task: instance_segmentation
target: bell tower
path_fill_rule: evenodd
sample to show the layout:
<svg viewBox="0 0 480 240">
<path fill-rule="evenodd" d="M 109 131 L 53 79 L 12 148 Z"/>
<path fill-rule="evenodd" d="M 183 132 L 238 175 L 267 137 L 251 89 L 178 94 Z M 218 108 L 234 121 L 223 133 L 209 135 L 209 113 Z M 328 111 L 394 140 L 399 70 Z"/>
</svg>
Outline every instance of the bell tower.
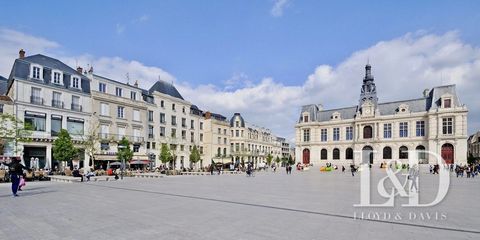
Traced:
<svg viewBox="0 0 480 240">
<path fill-rule="evenodd" d="M 371 66 L 372 65 L 368 64 L 365 67 L 365 76 L 363 80 L 363 84 L 361 90 L 359 105 L 360 108 L 367 101 L 373 104 L 376 109 L 378 100 L 373 74 L 372 76 L 371 71 Z"/>
</svg>

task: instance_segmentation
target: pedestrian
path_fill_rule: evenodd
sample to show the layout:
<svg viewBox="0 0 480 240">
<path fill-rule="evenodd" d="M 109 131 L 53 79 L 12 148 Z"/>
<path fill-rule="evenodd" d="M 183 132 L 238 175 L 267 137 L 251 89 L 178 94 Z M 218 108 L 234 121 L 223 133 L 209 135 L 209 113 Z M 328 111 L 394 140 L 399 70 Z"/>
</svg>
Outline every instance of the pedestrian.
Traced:
<svg viewBox="0 0 480 240">
<path fill-rule="evenodd" d="M 345 171 L 345 168 L 342 164 L 342 173 L 346 172 Z"/>
<path fill-rule="evenodd" d="M 210 165 L 210 171 L 211 175 L 214 175 L 214 169 L 213 165 Z"/>
<path fill-rule="evenodd" d="M 15 158 L 9 163 L 7 163 L 8 168 L 9 166 L 9 170 L 10 178 L 12 183 L 12 187 L 11 188 L 13 196 L 16 197 L 18 196 L 17 192 L 19 188 L 20 181 L 20 177 L 23 176 L 23 169 L 28 170 L 27 168 L 20 163 L 20 159 L 19 158 Z"/>
<path fill-rule="evenodd" d="M 417 184 L 417 180 L 419 173 L 418 167 L 417 164 L 415 164 L 409 169 L 408 176 L 408 180 L 411 181 L 410 186 L 410 192 L 414 191 L 413 190 L 414 187 L 417 193 L 419 190 Z"/>
<path fill-rule="evenodd" d="M 355 174 L 356 169 L 354 164 L 352 164 L 350 165 L 352 177 L 354 177 L 354 172 Z"/>
</svg>

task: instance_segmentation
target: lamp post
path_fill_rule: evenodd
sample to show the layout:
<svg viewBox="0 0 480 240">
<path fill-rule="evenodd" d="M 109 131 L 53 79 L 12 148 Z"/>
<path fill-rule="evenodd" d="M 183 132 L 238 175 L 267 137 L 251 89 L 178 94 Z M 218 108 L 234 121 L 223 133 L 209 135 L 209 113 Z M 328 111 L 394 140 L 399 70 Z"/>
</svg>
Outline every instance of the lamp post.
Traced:
<svg viewBox="0 0 480 240">
<path fill-rule="evenodd" d="M 125 160 L 123 156 L 122 158 L 121 173 L 121 180 L 123 180 L 124 171 L 125 165 Z M 126 148 L 125 146 L 121 145 L 120 146 L 119 144 L 118 149 L 122 149 Z"/>
</svg>

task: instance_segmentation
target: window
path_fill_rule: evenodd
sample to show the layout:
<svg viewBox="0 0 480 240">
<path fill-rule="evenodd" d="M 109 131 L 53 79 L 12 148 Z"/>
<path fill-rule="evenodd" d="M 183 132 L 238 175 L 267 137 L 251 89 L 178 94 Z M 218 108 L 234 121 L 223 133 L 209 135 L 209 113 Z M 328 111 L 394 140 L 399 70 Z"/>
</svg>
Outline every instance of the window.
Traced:
<svg viewBox="0 0 480 240">
<path fill-rule="evenodd" d="M 51 115 L 51 136 L 58 136 L 59 133 L 62 128 L 62 116 L 55 115 Z"/>
<path fill-rule="evenodd" d="M 72 100 L 71 109 L 75 111 L 82 111 L 82 106 L 80 104 L 80 97 L 76 96 L 72 96 Z"/>
<path fill-rule="evenodd" d="M 134 142 L 141 142 L 139 141 L 143 139 L 140 138 L 141 134 L 139 129 L 133 129 Z"/>
<path fill-rule="evenodd" d="M 104 116 L 109 116 L 109 105 L 105 103 L 101 103 L 101 115 Z"/>
<path fill-rule="evenodd" d="M 426 157 L 425 147 L 421 145 L 420 145 L 416 147 L 417 156 L 419 161 L 421 162 L 419 163 L 425 163 Z"/>
<path fill-rule="evenodd" d="M 339 128 L 333 128 L 333 141 L 339 141 L 340 139 L 340 132 Z"/>
<path fill-rule="evenodd" d="M 224 138 L 224 144 L 227 144 L 227 138 Z"/>
<path fill-rule="evenodd" d="M 164 102 L 165 101 L 161 100 L 160 105 L 163 109 L 164 106 Z"/>
<path fill-rule="evenodd" d="M 53 92 L 52 101 L 52 106 L 58 108 L 63 108 L 63 102 L 61 100 L 61 93 L 59 92 Z"/>
<path fill-rule="evenodd" d="M 101 145 L 101 150 L 105 151 L 110 149 L 109 144 L 108 142 L 102 142 Z"/>
<path fill-rule="evenodd" d="M 146 142 L 146 149 L 150 149 L 150 142 Z"/>
<path fill-rule="evenodd" d="M 217 144 L 221 144 L 221 137 L 218 137 L 217 140 Z"/>
<path fill-rule="evenodd" d="M 165 118 L 165 114 L 164 113 L 160 113 L 160 123 L 161 123 L 165 124 L 166 122 Z"/>
<path fill-rule="evenodd" d="M 303 132 L 303 141 L 305 142 L 309 142 L 310 140 L 310 129 L 304 129 Z"/>
<path fill-rule="evenodd" d="M 171 124 L 175 126 L 176 124 L 176 116 L 171 116 Z"/>
<path fill-rule="evenodd" d="M 339 160 L 340 158 L 340 150 L 337 148 L 336 147 L 333 151 L 333 160 Z"/>
<path fill-rule="evenodd" d="M 218 128 L 217 130 L 218 134 L 221 134 L 221 128 Z"/>
<path fill-rule="evenodd" d="M 37 79 L 41 79 L 41 71 L 40 67 L 38 67 L 34 66 L 32 69 L 32 78 Z"/>
<path fill-rule="evenodd" d="M 156 143 L 154 142 L 153 141 L 151 145 L 152 149 L 155 149 L 156 147 Z"/>
<path fill-rule="evenodd" d="M 150 138 L 154 138 L 154 126 L 149 125 L 148 128 L 148 137 Z"/>
<path fill-rule="evenodd" d="M 327 150 L 326 149 L 322 149 L 321 152 L 321 160 L 327 160 L 327 156 L 328 158 L 327 154 Z"/>
<path fill-rule="evenodd" d="M 182 127 L 186 128 L 187 127 L 186 122 L 186 118 L 182 118 Z"/>
<path fill-rule="evenodd" d="M 326 142 L 328 140 L 327 133 L 327 129 L 321 129 L 321 140 L 322 142 Z"/>
<path fill-rule="evenodd" d="M 46 114 L 40 113 L 25 112 L 24 121 L 25 129 L 29 130 L 38 131 L 45 131 L 46 127 Z"/>
<path fill-rule="evenodd" d="M 82 119 L 71 118 L 67 118 L 67 131 L 72 135 L 83 135 L 84 133 L 84 120 Z"/>
<path fill-rule="evenodd" d="M 416 136 L 418 137 L 425 136 L 425 121 L 416 121 Z"/>
<path fill-rule="evenodd" d="M 451 108 L 451 99 L 445 99 L 444 102 L 444 108 Z"/>
<path fill-rule="evenodd" d="M 117 118 L 124 118 L 124 107 L 120 106 L 118 106 L 117 111 Z"/>
<path fill-rule="evenodd" d="M 172 138 L 176 138 L 176 129 L 172 128 L 171 131 L 171 136 Z"/>
<path fill-rule="evenodd" d="M 81 85 L 80 78 L 76 77 L 72 77 L 72 82 L 71 84 L 73 88 L 79 88 L 77 89 L 81 88 Z"/>
<path fill-rule="evenodd" d="M 304 122 L 308 122 L 308 116 L 304 116 Z"/>
<path fill-rule="evenodd" d="M 118 127 L 118 139 L 121 140 L 125 135 L 126 129 L 123 127 Z"/>
<path fill-rule="evenodd" d="M 182 130 L 181 135 L 182 135 L 182 139 L 186 139 L 186 131 L 184 130 Z"/>
<path fill-rule="evenodd" d="M 204 134 L 200 133 L 200 141 L 203 142 L 203 135 Z"/>
<path fill-rule="evenodd" d="M 384 147 L 383 150 L 383 159 L 392 159 L 392 150 L 391 148 L 387 146 L 388 147 Z"/>
<path fill-rule="evenodd" d="M 185 113 L 185 107 L 182 107 L 182 113 Z"/>
<path fill-rule="evenodd" d="M 236 121 L 236 122 L 235 126 L 238 127 L 239 127 L 239 121 Z"/>
<path fill-rule="evenodd" d="M 99 83 L 99 89 L 98 87 L 99 91 L 100 92 L 106 93 L 106 84 L 104 83 Z"/>
<path fill-rule="evenodd" d="M 55 72 L 54 70 L 53 74 L 52 78 L 53 76 L 52 82 L 55 84 L 62 84 L 62 73 L 60 72 Z"/>
<path fill-rule="evenodd" d="M 165 127 L 160 127 L 160 136 L 163 137 L 165 136 Z"/>
<path fill-rule="evenodd" d="M 116 87 L 116 96 L 122 97 L 122 88 Z"/>
<path fill-rule="evenodd" d="M 392 124 L 390 123 L 385 124 L 383 125 L 384 129 L 384 138 L 388 139 L 391 138 L 392 138 Z"/>
<path fill-rule="evenodd" d="M 352 140 L 353 138 L 353 127 L 349 126 L 351 127 L 346 127 L 346 140 Z"/>
<path fill-rule="evenodd" d="M 189 128 L 194 129 L 194 120 L 191 120 L 191 125 L 190 123 L 191 127 Z"/>
<path fill-rule="evenodd" d="M 200 130 L 203 130 L 203 122 L 200 122 Z"/>
<path fill-rule="evenodd" d="M 399 125 L 399 136 L 403 138 L 408 137 L 408 122 L 400 122 Z"/>
<path fill-rule="evenodd" d="M 44 105 L 43 104 L 43 98 L 41 96 L 41 90 L 40 88 L 32 87 L 31 90 L 31 103 L 36 104 Z"/>
<path fill-rule="evenodd" d="M 453 118 L 449 117 L 447 118 L 443 118 L 442 121 L 442 133 L 445 135 L 449 135 L 453 134 Z"/>
<path fill-rule="evenodd" d="M 0 104 L 0 113 L 3 113 L 4 104 Z"/>
<path fill-rule="evenodd" d="M 353 159 L 353 149 L 351 148 L 347 148 L 345 154 L 345 158 L 350 160 Z"/>
<path fill-rule="evenodd" d="M 191 132 L 191 141 L 193 144 L 194 140 L 194 132 Z"/>
<path fill-rule="evenodd" d="M 148 111 L 148 120 L 149 122 L 153 122 L 154 120 L 153 121 L 154 116 L 154 112 L 152 111 Z"/>
<path fill-rule="evenodd" d="M 140 111 L 138 110 L 133 110 L 133 120 L 136 121 L 140 121 Z"/>
<path fill-rule="evenodd" d="M 227 135 L 227 129 L 224 129 L 223 134 L 226 135 Z"/>
<path fill-rule="evenodd" d="M 401 146 L 399 149 L 399 159 L 408 159 L 408 148 L 404 146 Z"/>
<path fill-rule="evenodd" d="M 139 152 L 140 146 L 140 144 L 133 144 L 133 152 Z"/>
<path fill-rule="evenodd" d="M 239 130 L 236 130 L 235 132 L 235 136 L 238 137 L 239 137 Z"/>
<path fill-rule="evenodd" d="M 175 111 L 175 104 L 172 104 L 172 110 Z"/>
<path fill-rule="evenodd" d="M 373 128 L 370 126 L 365 126 L 363 129 L 363 138 L 365 139 L 369 139 L 373 137 Z"/>
<path fill-rule="evenodd" d="M 109 130 L 109 126 L 107 125 L 101 125 L 100 131 L 100 135 L 102 139 L 104 139 L 108 138 Z"/>
<path fill-rule="evenodd" d="M 131 94 L 131 98 L 132 100 L 136 100 L 136 92 L 133 92 L 132 90 Z"/>
</svg>

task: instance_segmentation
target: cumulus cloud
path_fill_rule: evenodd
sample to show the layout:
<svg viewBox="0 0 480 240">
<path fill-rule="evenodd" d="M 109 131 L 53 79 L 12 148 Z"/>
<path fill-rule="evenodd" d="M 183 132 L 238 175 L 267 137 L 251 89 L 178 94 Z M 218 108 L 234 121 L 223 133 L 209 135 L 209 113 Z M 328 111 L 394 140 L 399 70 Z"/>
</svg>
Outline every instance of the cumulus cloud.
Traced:
<svg viewBox="0 0 480 240">
<path fill-rule="evenodd" d="M 271 15 L 275 17 L 280 17 L 283 15 L 284 9 L 288 6 L 289 2 L 289 0 L 274 0 L 274 4 L 271 9 L 270 12 Z"/>
<path fill-rule="evenodd" d="M 13 60 L 17 57 L 19 48 L 26 48 L 27 53 L 43 53 L 58 58 L 73 67 L 78 63 L 84 67 L 88 64 L 93 65 L 96 74 L 126 82 L 125 74 L 129 73 L 131 81 L 139 80 L 141 87 L 148 88 L 160 78 L 174 83 L 184 98 L 203 109 L 222 114 L 229 117 L 235 112 L 241 112 L 245 119 L 251 123 L 269 128 L 276 134 L 292 140 L 294 136 L 294 126 L 299 116 L 300 106 L 307 104 L 323 104 L 325 108 L 335 108 L 357 105 L 364 72 L 364 67 L 369 58 L 375 78 L 380 102 L 409 99 L 421 97 L 424 89 L 447 84 L 457 84 L 457 89 L 460 99 L 469 109 L 469 133 L 480 128 L 480 102 L 477 98 L 477 92 L 480 86 L 480 47 L 465 43 L 457 32 L 453 31 L 442 34 L 431 34 L 423 32 L 408 33 L 395 39 L 381 41 L 368 48 L 357 51 L 335 66 L 324 64 L 312 69 L 312 73 L 306 74 L 305 80 L 295 85 L 283 85 L 281 81 L 266 77 L 258 81 L 251 79 L 244 73 L 234 73 L 231 78 L 224 80 L 217 80 L 217 84 L 197 85 L 187 82 L 180 82 L 173 76 L 159 67 L 149 66 L 134 60 L 126 60 L 119 57 L 100 57 L 88 54 L 77 56 L 71 56 L 62 53 L 59 45 L 55 42 L 6 29 L 0 31 L 9 31 L 10 36 L 0 35 L 0 54 L 0 63 L 9 63 L 0 65 L 0 74 L 8 76 Z"/>
</svg>

